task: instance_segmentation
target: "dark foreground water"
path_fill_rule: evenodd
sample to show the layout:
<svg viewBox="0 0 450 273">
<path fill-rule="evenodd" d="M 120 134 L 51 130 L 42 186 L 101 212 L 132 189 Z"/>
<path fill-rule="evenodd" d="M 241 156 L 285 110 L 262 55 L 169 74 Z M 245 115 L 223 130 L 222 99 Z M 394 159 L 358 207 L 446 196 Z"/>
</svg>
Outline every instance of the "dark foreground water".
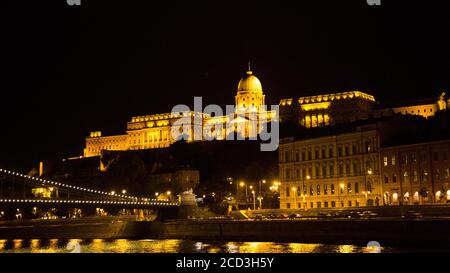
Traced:
<svg viewBox="0 0 450 273">
<path fill-rule="evenodd" d="M 80 240 L 76 239 L 72 240 L 60 240 L 56 239 L 48 240 L 0 240 L 0 253 L 66 253 L 70 252 L 93 253 L 364 253 L 372 251 L 365 247 L 350 245 L 335 245 L 313 244 L 291 243 L 261 242 L 204 242 L 192 240 L 128 240 L 124 239 L 112 240 Z M 380 252 L 402 252 L 397 249 L 382 247 Z"/>
</svg>

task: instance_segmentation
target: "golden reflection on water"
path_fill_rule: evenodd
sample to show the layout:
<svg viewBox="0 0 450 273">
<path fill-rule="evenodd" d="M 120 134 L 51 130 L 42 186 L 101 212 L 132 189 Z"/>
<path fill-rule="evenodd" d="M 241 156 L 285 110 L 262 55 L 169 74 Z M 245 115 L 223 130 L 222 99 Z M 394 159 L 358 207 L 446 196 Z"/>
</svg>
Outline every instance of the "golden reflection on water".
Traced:
<svg viewBox="0 0 450 273">
<path fill-rule="evenodd" d="M 317 252 L 318 249 L 324 245 L 318 244 L 311 244 L 293 243 L 289 243 L 288 248 L 289 246 L 289 253 L 313 253 Z"/>
<path fill-rule="evenodd" d="M 20 239 L 16 239 L 14 240 L 13 241 L 14 245 L 14 249 L 20 249 L 22 246 L 22 241 L 24 240 Z"/>
<path fill-rule="evenodd" d="M 93 239 L 91 244 L 90 251 L 95 253 L 102 252 L 103 252 L 104 248 L 105 248 L 104 243 L 102 239 Z"/>
<path fill-rule="evenodd" d="M 354 253 L 355 251 L 355 246 L 351 245 L 340 245 L 337 250 L 338 253 Z"/>
<path fill-rule="evenodd" d="M 31 252 L 39 252 L 40 248 L 39 250 L 40 246 L 40 240 L 38 239 L 34 239 L 30 241 L 30 244 Z"/>
<path fill-rule="evenodd" d="M 18 240 L 0 240 L 0 251 L 15 252 L 53 253 L 56 252 L 68 253 L 76 249 L 73 243 L 78 243 L 80 247 L 81 252 L 90 253 L 103 253 L 107 252 L 118 253 L 218 253 L 331 253 L 345 253 L 368 252 L 366 248 L 349 245 L 334 245 L 291 243 L 263 242 L 205 242 L 189 240 L 165 239 L 167 240 L 129 240 L 125 239 L 109 240 L 96 239 L 90 240 L 72 239 L 67 241 L 58 239 L 44 240 L 35 239 L 30 241 Z M 71 245 L 71 249 L 66 248 Z"/>
<path fill-rule="evenodd" d="M 7 243 L 7 240 L 0 240 L 0 251 L 4 251 L 6 243 Z"/>
<path fill-rule="evenodd" d="M 164 253 L 175 253 L 179 252 L 179 247 L 182 242 L 182 240 L 172 239 L 168 240 L 141 240 L 141 242 L 145 242 L 144 250 L 148 250 L 143 252 Z"/>
<path fill-rule="evenodd" d="M 115 241 L 116 247 L 114 252 L 115 252 L 123 253 L 130 252 L 131 246 L 130 242 L 128 240 L 124 239 L 118 239 Z"/>
</svg>

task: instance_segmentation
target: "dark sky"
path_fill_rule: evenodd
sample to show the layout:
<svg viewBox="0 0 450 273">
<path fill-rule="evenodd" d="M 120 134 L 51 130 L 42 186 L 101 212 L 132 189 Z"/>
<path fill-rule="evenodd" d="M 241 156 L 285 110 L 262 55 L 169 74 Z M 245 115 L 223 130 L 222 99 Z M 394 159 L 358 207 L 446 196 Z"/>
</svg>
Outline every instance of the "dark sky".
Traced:
<svg viewBox="0 0 450 273">
<path fill-rule="evenodd" d="M 365 90 L 383 102 L 432 97 L 436 97 L 442 89 L 449 90 L 450 82 L 449 43 L 444 39 L 449 37 L 449 22 L 448 9 L 437 1 L 382 0 L 382 7 L 367 6 L 366 0 L 322 1 L 213 1 L 205 2 L 189 1 L 171 2 L 164 5 L 153 1 L 115 1 L 83 0 L 80 7 L 68 6 L 65 0 L 49 1 L 27 1 L 18 9 L 7 6 L 1 13 L 2 27 L 6 27 L 2 41 L 8 45 L 0 54 L 3 71 L 0 83 L 2 103 L 0 120 L 2 124 L 0 165 L 25 170 L 42 159 L 54 159 L 81 154 L 85 136 L 92 130 L 117 131 L 125 130 L 126 122 L 133 115 L 169 112 L 175 104 L 193 104 L 193 96 L 203 96 L 204 103 L 233 104 L 238 81 L 243 74 L 248 60 L 252 60 L 254 72 L 262 82 L 268 104 L 277 103 L 282 98 L 358 89 Z"/>
</svg>

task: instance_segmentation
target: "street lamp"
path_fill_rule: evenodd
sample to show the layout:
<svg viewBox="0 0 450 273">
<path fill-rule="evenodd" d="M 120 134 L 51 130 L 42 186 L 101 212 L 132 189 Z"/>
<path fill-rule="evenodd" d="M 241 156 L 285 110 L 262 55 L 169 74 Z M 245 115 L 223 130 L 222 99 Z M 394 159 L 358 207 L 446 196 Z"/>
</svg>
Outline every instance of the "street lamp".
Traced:
<svg viewBox="0 0 450 273">
<path fill-rule="evenodd" d="M 126 194 L 126 190 L 124 190 L 126 189 L 122 190 L 122 194 Z"/>
<path fill-rule="evenodd" d="M 241 181 L 243 182 L 240 182 L 240 187 L 244 187 L 245 185 L 245 195 L 246 199 L 245 202 L 249 201 L 248 200 L 248 196 L 247 187 L 245 183 L 246 182 Z"/>
<path fill-rule="evenodd" d="M 305 201 L 305 196 L 307 196 L 306 192 L 305 183 L 305 177 L 303 174 L 303 186 L 302 184 L 303 198 L 304 198 L 303 201 L 304 204 L 303 204 L 305 207 L 306 208 L 305 204 L 306 200 Z M 306 179 L 309 180 L 311 179 L 310 175 L 306 175 Z"/>
<path fill-rule="evenodd" d="M 259 203 L 259 208 L 262 209 L 262 203 L 263 197 L 259 196 L 261 197 L 258 197 Z"/>
<path fill-rule="evenodd" d="M 253 210 L 256 210 L 256 205 L 255 192 L 256 191 L 252 190 L 253 198 Z"/>
<path fill-rule="evenodd" d="M 297 188 L 293 187 L 292 188 L 294 195 L 294 208 L 297 204 L 296 197 L 296 189 Z"/>
</svg>

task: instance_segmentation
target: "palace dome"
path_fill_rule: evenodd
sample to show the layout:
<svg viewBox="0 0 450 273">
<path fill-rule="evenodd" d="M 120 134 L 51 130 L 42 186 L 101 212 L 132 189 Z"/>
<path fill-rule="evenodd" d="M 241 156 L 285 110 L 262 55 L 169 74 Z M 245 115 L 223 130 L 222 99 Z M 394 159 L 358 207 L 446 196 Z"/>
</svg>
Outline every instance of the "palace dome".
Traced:
<svg viewBox="0 0 450 273">
<path fill-rule="evenodd" d="M 246 73 L 246 77 L 245 75 L 239 82 L 238 87 L 238 92 L 249 92 L 247 91 L 254 92 L 261 92 L 262 94 L 262 87 L 261 83 L 257 77 L 252 74 L 254 73 L 250 70 L 249 69 Z"/>
</svg>

